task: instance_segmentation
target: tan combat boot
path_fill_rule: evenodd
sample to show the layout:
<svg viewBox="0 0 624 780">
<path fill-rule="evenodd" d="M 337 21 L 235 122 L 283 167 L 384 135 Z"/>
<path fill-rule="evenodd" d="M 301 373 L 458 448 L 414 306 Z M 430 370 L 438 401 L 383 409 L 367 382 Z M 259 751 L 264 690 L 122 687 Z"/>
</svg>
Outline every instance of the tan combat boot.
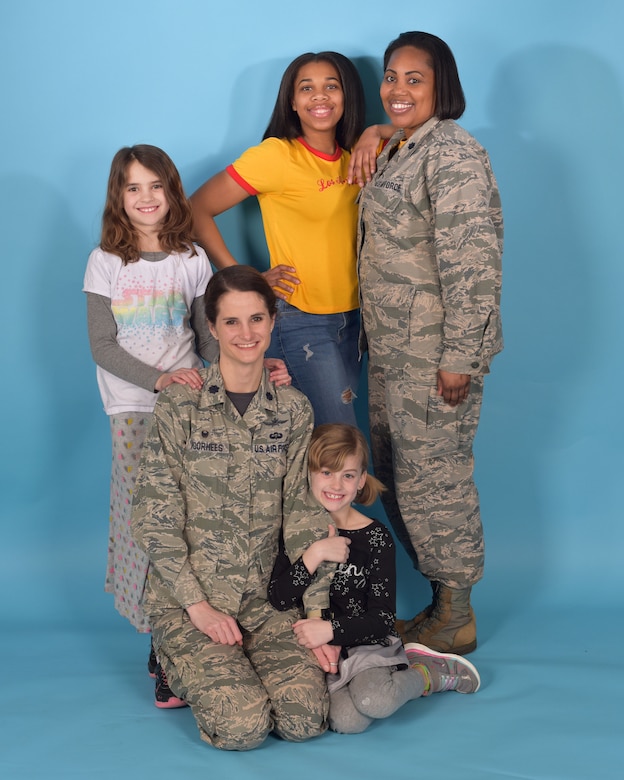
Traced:
<svg viewBox="0 0 624 780">
<path fill-rule="evenodd" d="M 402 634 L 403 642 L 422 644 L 439 652 L 463 655 L 474 651 L 477 645 L 475 616 L 470 604 L 471 588 L 459 589 L 451 588 L 441 583 L 435 583 L 434 594 L 434 601 L 429 614 Z"/>
<path fill-rule="evenodd" d="M 435 601 L 438 583 L 436 582 L 430 582 L 433 594 L 432 603 L 426 607 L 420 612 L 412 618 L 408 620 L 396 620 L 395 625 L 396 630 L 403 639 L 404 643 L 412 640 L 405 639 L 405 635 L 413 630 L 417 625 L 430 616 L 433 610 Z"/>
</svg>

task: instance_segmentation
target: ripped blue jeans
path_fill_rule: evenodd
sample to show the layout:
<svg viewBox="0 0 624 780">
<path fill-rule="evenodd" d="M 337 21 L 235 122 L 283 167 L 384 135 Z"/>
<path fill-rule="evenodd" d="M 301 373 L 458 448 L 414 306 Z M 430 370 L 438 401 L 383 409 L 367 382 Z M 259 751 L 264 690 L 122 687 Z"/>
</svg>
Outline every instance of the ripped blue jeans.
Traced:
<svg viewBox="0 0 624 780">
<path fill-rule="evenodd" d="M 359 310 L 327 315 L 308 314 L 281 300 L 277 300 L 278 314 L 267 356 L 280 358 L 285 361 L 294 386 L 308 397 L 313 408 L 315 425 L 326 423 L 340 422 L 356 425 L 354 406 L 360 374 L 360 364 L 358 356 Z"/>
</svg>

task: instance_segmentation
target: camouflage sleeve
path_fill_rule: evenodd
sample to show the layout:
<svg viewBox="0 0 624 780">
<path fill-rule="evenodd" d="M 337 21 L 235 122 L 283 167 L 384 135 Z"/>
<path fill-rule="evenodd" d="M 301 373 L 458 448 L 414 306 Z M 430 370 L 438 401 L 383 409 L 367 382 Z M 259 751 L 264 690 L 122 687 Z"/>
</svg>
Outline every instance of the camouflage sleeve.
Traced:
<svg viewBox="0 0 624 780">
<path fill-rule="evenodd" d="M 443 338 L 443 353 L 438 367 L 445 371 L 475 375 L 488 372 L 491 358 L 502 348 L 500 329 L 500 309 L 502 234 L 502 215 L 498 190 L 486 153 L 475 145 L 456 143 L 443 146 L 428 157 L 426 172 L 432 208 L 435 215 L 434 249 L 440 281 L 445 315 Z"/>
<path fill-rule="evenodd" d="M 287 472 L 284 480 L 283 495 L 283 534 L 286 551 L 291 561 L 296 561 L 313 542 L 327 535 L 327 526 L 332 521 L 326 510 L 316 503 L 308 489 L 307 468 L 307 451 L 313 427 L 313 418 L 311 408 L 306 398 L 304 402 L 293 415 L 293 424 L 289 446 Z M 324 563 L 318 568 L 315 580 L 306 591 L 303 597 L 303 602 L 306 614 L 320 614 L 320 610 L 329 608 L 329 588 L 336 565 Z"/>
<path fill-rule="evenodd" d="M 187 544 L 184 537 L 184 529 L 186 520 L 185 501 L 180 486 L 183 472 L 182 455 L 189 432 L 190 425 L 187 414 L 185 420 L 184 409 L 192 402 L 177 404 L 167 390 L 160 394 L 155 408 L 152 424 L 144 445 L 134 495 L 131 529 L 134 538 L 150 559 L 150 565 L 156 572 L 160 583 L 175 602 L 185 608 L 206 598 L 194 574 L 189 561 Z M 177 396 L 181 391 L 175 385 Z"/>
</svg>

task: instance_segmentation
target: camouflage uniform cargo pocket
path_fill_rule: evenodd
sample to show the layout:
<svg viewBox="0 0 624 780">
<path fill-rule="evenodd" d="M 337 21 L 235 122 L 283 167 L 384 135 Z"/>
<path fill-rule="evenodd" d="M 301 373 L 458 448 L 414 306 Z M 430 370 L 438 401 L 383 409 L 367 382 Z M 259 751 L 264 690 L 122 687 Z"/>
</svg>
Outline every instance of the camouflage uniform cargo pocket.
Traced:
<svg viewBox="0 0 624 780">
<path fill-rule="evenodd" d="M 414 295 L 414 289 L 410 285 L 381 283 L 373 289 L 369 290 L 367 294 L 368 300 L 363 309 L 364 326 L 369 342 L 369 351 L 374 362 L 385 365 L 385 360 L 389 353 L 405 353 L 409 347 L 410 312 Z"/>
<path fill-rule="evenodd" d="M 388 417 L 393 440 L 401 449 L 406 459 L 421 460 L 453 454 L 458 450 L 460 429 L 458 407 L 451 407 L 438 395 L 436 387 L 417 384 L 407 372 L 396 372 L 395 377 L 386 372 L 386 392 L 388 403 Z"/>
<path fill-rule="evenodd" d="M 276 535 L 275 542 L 272 546 L 267 546 L 260 550 L 258 557 L 261 571 L 265 574 L 271 575 L 278 555 L 278 540 Z"/>
<path fill-rule="evenodd" d="M 418 288 L 410 284 L 381 282 L 376 289 L 370 291 L 368 304 L 364 306 L 364 324 L 368 339 L 369 352 L 374 363 L 390 367 L 408 369 L 411 365 L 421 369 L 437 367 L 442 353 L 442 335 L 444 315 L 439 294 Z"/>
</svg>

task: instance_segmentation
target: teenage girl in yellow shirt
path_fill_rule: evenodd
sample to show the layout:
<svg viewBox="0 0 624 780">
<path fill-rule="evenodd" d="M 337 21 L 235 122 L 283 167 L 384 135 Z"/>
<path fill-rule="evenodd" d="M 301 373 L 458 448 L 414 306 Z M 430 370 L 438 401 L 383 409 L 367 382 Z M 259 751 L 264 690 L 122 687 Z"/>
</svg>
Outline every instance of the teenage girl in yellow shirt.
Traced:
<svg viewBox="0 0 624 780">
<path fill-rule="evenodd" d="M 191 197 L 195 235 L 215 266 L 222 268 L 236 263 L 213 218 L 249 197 L 258 197 L 270 259 L 270 269 L 264 273 L 278 297 L 278 317 L 268 355 L 284 359 L 295 386 L 310 398 L 317 424 L 339 422 L 356 425 L 353 403 L 356 395 L 360 371 L 358 355 L 359 308 L 355 246 L 358 184 L 348 182 L 350 151 L 364 127 L 364 93 L 357 70 L 349 59 L 335 52 L 303 53 L 288 66 L 282 78 L 275 107 L 262 143 L 247 150 L 231 165 L 211 178 Z"/>
</svg>

